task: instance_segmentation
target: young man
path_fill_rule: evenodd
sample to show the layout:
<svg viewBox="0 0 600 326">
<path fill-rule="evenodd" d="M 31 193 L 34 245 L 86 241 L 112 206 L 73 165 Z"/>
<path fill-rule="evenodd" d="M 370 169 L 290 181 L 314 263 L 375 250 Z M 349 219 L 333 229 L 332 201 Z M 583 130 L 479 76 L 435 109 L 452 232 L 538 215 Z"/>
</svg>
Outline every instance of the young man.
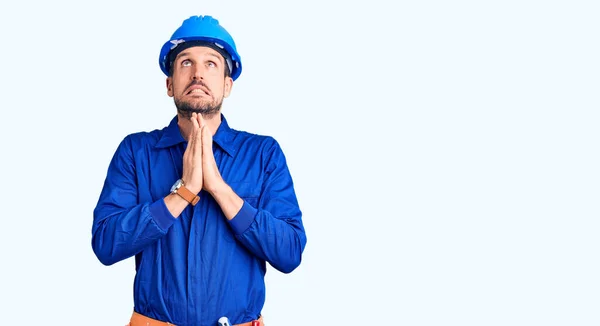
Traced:
<svg viewBox="0 0 600 326">
<path fill-rule="evenodd" d="M 266 262 L 283 273 L 289 273 L 299 266 L 306 243 L 306 237 L 292 180 L 282 149 L 273 138 L 230 129 L 221 111 L 222 100 L 230 95 L 234 81 L 241 73 L 241 61 L 232 36 L 211 16 L 193 16 L 184 21 L 161 50 L 159 64 L 166 76 L 167 95 L 174 98 L 177 114 L 165 129 L 129 134 L 119 145 L 109 166 L 106 179 L 95 210 L 92 231 L 92 247 L 99 260 L 107 266 L 135 255 L 134 311 L 129 325 L 192 325 L 215 326 L 221 317 L 227 317 L 232 325 L 262 325 L 261 311 L 265 301 L 265 281 Z"/>
</svg>

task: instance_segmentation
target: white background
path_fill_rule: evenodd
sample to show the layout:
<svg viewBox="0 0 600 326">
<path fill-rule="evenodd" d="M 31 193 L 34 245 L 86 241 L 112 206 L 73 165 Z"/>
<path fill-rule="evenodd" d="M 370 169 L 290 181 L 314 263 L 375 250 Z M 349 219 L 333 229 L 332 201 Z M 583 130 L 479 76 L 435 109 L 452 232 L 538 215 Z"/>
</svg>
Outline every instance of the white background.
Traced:
<svg viewBox="0 0 600 326">
<path fill-rule="evenodd" d="M 157 62 L 160 48 L 187 16 L 211 14 L 234 36 L 244 68 L 222 110 L 233 128 L 274 136 L 285 151 L 303 212 L 308 241 L 301 266 L 289 275 L 268 269 L 265 314 L 269 326 L 320 325 L 599 325 L 600 285 L 598 199 L 600 194 L 599 119 L 600 60 L 598 5 L 595 1 L 305 1 L 300 2 L 230 1 L 33 1 L 0 4 L 1 68 L 2 207 L 0 296 L 2 324 L 41 325 L 124 325 L 132 313 L 133 258 L 108 267 L 101 265 L 91 250 L 92 215 L 110 159 L 121 139 L 128 133 L 165 127 L 176 112 Z"/>
</svg>

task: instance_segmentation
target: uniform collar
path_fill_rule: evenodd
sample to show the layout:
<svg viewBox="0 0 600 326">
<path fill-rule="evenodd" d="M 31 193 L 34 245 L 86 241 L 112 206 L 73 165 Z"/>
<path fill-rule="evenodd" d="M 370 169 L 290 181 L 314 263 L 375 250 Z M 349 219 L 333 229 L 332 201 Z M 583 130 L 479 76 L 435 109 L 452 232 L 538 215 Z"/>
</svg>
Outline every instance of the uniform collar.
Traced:
<svg viewBox="0 0 600 326">
<path fill-rule="evenodd" d="M 236 152 L 236 149 L 234 145 L 235 132 L 229 126 L 223 114 L 221 114 L 221 122 L 216 132 L 213 136 L 213 141 L 230 156 L 234 156 Z M 187 142 L 181 134 L 178 124 L 178 118 L 176 115 L 165 129 L 161 137 L 155 146 L 158 148 L 166 148 Z"/>
</svg>

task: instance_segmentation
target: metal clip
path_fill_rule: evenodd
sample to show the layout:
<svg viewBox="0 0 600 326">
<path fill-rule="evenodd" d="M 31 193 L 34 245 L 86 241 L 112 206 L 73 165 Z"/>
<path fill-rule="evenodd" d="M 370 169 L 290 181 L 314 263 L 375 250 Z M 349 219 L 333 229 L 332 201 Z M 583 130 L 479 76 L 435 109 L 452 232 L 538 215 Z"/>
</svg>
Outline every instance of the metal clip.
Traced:
<svg viewBox="0 0 600 326">
<path fill-rule="evenodd" d="M 219 318 L 218 323 L 219 326 L 232 326 L 228 318 L 224 316 L 224 317 Z"/>
</svg>

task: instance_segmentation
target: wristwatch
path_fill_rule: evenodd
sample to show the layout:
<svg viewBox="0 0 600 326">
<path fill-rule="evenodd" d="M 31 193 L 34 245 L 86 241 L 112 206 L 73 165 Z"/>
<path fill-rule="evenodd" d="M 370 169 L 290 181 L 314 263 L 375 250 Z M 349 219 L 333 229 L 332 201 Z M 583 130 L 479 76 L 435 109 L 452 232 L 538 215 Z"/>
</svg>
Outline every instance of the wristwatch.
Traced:
<svg viewBox="0 0 600 326">
<path fill-rule="evenodd" d="M 171 192 L 172 194 L 176 194 L 188 202 L 193 206 L 195 206 L 198 202 L 200 198 L 185 187 L 182 179 L 178 179 L 173 185 L 171 188 Z"/>
</svg>

